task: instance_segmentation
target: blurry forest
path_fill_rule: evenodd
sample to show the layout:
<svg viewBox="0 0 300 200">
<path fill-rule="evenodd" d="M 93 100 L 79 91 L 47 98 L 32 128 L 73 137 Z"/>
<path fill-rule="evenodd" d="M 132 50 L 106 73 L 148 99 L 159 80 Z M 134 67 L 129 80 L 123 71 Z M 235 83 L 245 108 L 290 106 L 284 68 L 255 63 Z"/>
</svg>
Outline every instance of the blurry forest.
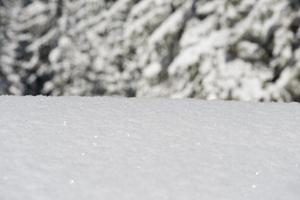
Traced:
<svg viewBox="0 0 300 200">
<path fill-rule="evenodd" d="M 215 99 L 263 101 L 300 101 L 300 1 L 296 0 L 0 0 L 0 94 L 27 95 L 81 95 L 86 96 L 103 95 L 161 97 Z"/>
</svg>

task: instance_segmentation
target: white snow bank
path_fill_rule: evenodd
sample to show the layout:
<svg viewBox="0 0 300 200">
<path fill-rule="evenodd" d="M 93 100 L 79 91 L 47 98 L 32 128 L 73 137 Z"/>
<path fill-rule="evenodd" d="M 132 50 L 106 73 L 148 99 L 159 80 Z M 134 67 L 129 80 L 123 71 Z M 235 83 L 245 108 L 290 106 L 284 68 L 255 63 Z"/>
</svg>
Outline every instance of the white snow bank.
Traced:
<svg viewBox="0 0 300 200">
<path fill-rule="evenodd" d="M 141 99 L 95 98 L 65 97 L 61 98 L 29 97 L 0 97 L 0 200 L 7 200 L 99 200 L 161 200 L 165 199 L 176 200 L 242 200 L 300 200 L 300 104 L 262 104 L 214 101 Z"/>
</svg>

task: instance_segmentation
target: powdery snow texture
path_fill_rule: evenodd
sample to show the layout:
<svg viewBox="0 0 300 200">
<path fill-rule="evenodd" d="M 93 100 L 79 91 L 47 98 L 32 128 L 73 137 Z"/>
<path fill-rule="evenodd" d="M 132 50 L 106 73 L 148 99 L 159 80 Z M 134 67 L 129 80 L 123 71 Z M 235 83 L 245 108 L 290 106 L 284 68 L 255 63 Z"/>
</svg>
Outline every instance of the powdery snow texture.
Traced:
<svg viewBox="0 0 300 200">
<path fill-rule="evenodd" d="M 143 99 L 65 97 L 61 98 L 31 97 L 0 97 L 0 200 L 96 200 L 100 199 L 111 200 L 161 200 L 165 199 L 176 200 L 254 200 L 300 200 L 300 104 L 262 104 L 215 101 Z"/>
</svg>

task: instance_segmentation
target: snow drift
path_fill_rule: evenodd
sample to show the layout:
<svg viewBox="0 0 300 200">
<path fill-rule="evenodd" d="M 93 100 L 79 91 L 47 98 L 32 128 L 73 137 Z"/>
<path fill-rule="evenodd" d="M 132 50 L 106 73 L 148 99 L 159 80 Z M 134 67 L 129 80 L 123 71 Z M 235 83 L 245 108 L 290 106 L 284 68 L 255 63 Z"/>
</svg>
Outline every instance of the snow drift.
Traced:
<svg viewBox="0 0 300 200">
<path fill-rule="evenodd" d="M 191 200 L 195 199 L 216 200 L 225 199 L 236 200 L 240 199 L 273 200 L 279 199 L 296 200 L 300 199 L 300 140 L 299 129 L 300 109 L 299 104 L 277 104 L 273 103 L 263 104 L 214 101 L 142 99 L 65 97 L 61 98 L 29 97 L 0 97 L 0 200 L 36 199 L 43 200 L 57 199 L 88 200 L 104 199 L 109 200 L 186 199 Z"/>
</svg>

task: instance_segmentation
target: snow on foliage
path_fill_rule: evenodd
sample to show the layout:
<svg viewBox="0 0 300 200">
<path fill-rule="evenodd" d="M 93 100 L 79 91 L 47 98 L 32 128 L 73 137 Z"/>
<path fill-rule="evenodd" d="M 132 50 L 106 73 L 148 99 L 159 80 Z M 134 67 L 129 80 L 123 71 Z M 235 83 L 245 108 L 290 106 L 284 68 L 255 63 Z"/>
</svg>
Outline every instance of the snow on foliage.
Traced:
<svg viewBox="0 0 300 200">
<path fill-rule="evenodd" d="M 299 2 L 294 0 L 238 0 L 209 0 L 118 0 L 114 1 L 100 0 L 56 0 L 52 1 L 36 0 L 31 1 L 19 0 L 0 0 L 1 29 L 0 42 L 0 92 L 4 94 L 89 95 L 155 96 L 181 97 L 191 97 L 207 99 L 232 99 L 262 101 L 298 101 L 300 97 L 300 28 Z"/>
</svg>

